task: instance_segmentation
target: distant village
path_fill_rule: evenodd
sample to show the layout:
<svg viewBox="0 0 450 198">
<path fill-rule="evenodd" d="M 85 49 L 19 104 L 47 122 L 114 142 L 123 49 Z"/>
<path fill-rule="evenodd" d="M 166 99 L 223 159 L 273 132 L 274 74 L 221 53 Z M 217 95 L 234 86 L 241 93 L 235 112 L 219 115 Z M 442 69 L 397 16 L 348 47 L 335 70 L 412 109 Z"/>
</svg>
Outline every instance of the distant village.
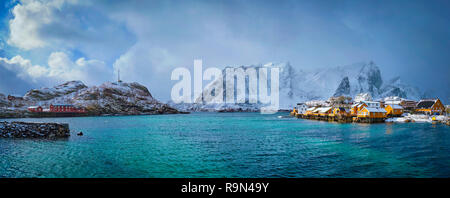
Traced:
<svg viewBox="0 0 450 198">
<path fill-rule="evenodd" d="M 439 99 L 423 99 L 419 101 L 410 100 L 397 97 L 388 97 L 378 101 L 373 101 L 369 93 L 363 93 L 357 95 L 353 101 L 351 97 L 342 96 L 336 97 L 332 97 L 325 101 L 310 101 L 303 103 L 298 103 L 291 112 L 290 115 L 298 118 L 339 122 L 346 123 L 350 122 L 369 123 L 392 122 L 419 122 L 444 123 L 450 126 L 450 122 L 447 115 L 450 114 L 449 110 L 449 105 L 445 106 Z"/>
<path fill-rule="evenodd" d="M 73 114 L 80 113 L 86 113 L 86 111 L 84 108 L 73 106 L 75 105 L 67 104 L 50 104 L 49 107 L 44 109 L 42 106 L 31 106 L 27 108 L 29 112 L 36 113 L 47 113 L 45 112 L 54 113 L 75 113 Z"/>
<path fill-rule="evenodd" d="M 87 115 L 88 112 L 85 108 L 76 106 L 71 104 L 46 104 L 42 105 L 28 106 L 30 102 L 25 100 L 22 96 L 7 95 L 6 99 L 12 106 L 5 109 L 10 111 L 8 112 L 26 111 L 27 114 L 32 117 L 65 117 L 78 116 Z M 2 117 L 7 117 L 6 115 Z"/>
</svg>

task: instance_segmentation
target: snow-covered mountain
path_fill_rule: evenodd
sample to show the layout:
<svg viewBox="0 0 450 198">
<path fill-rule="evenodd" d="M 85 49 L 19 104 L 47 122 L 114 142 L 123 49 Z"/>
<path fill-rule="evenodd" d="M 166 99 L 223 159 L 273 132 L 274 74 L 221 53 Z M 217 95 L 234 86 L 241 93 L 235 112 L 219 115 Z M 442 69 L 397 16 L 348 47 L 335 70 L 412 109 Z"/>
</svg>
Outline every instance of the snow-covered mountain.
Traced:
<svg viewBox="0 0 450 198">
<path fill-rule="evenodd" d="M 299 77 L 300 86 L 305 85 L 312 91 L 314 96 L 322 99 L 326 99 L 331 96 L 338 96 L 342 95 L 354 97 L 357 93 L 369 93 L 373 96 L 378 96 L 383 82 L 379 68 L 372 62 L 367 63 L 361 63 L 324 69 L 317 69 L 314 71 L 306 74 L 304 78 Z"/>
<path fill-rule="evenodd" d="M 83 89 L 87 88 L 86 84 L 85 86 L 81 81 L 68 81 L 68 82 L 55 86 L 56 87 L 46 88 L 46 87 L 38 89 L 33 89 L 29 91 L 25 94 L 24 99 L 28 100 L 39 101 L 44 101 L 53 99 L 71 94 Z"/>
<path fill-rule="evenodd" d="M 390 96 L 398 96 L 404 98 L 419 100 L 421 95 L 418 89 L 412 86 L 402 83 L 399 77 L 387 81 L 383 79 L 379 68 L 373 61 L 365 63 L 357 63 L 351 65 L 317 69 L 310 71 L 296 69 L 291 66 L 289 62 L 284 63 L 244 66 L 238 67 L 243 69 L 252 68 L 258 70 L 262 68 L 270 68 L 275 67 L 280 69 L 279 83 L 280 85 L 279 89 L 280 109 L 291 109 L 296 103 L 314 100 L 326 100 L 332 96 L 347 96 L 354 97 L 360 93 L 368 93 L 375 99 L 379 99 Z M 263 104 L 248 104 L 248 95 L 246 103 L 240 104 L 174 104 L 176 108 L 186 110 L 201 111 L 233 111 L 237 110 L 252 111 L 257 111 Z M 234 90 L 235 92 L 243 92 L 248 93 L 248 84 L 246 84 L 245 90 Z M 233 88 L 226 88 L 224 83 L 224 97 L 227 91 L 233 91 Z M 211 91 L 211 87 L 206 86 L 204 90 Z M 221 78 L 212 84 L 221 83 Z M 197 98 L 193 101 L 201 101 L 203 98 Z M 225 68 L 222 73 L 225 77 Z"/>
<path fill-rule="evenodd" d="M 154 99 L 146 87 L 137 83 L 113 82 L 106 82 L 99 86 L 93 86 L 89 87 L 85 85 L 80 81 L 70 81 L 63 84 L 50 88 L 33 89 L 29 91 L 24 95 L 23 99 L 19 99 L 15 101 L 7 101 L 6 107 L 14 107 L 18 114 L 26 112 L 27 106 L 40 105 L 47 109 L 50 104 L 71 104 L 84 108 L 90 113 L 94 115 L 107 114 L 124 114 L 128 115 L 151 114 L 178 113 L 177 110 Z M 3 104 L 3 98 L 3 94 L 0 98 L 0 103 Z"/>
<path fill-rule="evenodd" d="M 420 93 L 419 89 L 413 86 L 408 85 L 402 82 L 401 81 L 400 77 L 395 77 L 384 84 L 381 90 L 381 93 L 379 97 L 384 97 L 397 96 L 401 98 L 415 99 L 416 100 L 420 99 L 424 94 Z"/>
</svg>

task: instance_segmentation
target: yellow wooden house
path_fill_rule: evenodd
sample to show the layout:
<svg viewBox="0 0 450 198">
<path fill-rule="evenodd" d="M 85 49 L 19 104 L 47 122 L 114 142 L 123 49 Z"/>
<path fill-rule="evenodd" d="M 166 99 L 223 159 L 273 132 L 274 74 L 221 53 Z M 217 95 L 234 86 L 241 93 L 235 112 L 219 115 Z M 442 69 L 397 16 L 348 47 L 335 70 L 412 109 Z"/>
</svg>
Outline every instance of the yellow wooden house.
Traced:
<svg viewBox="0 0 450 198">
<path fill-rule="evenodd" d="M 357 116 L 358 112 L 362 110 L 365 107 L 367 107 L 367 104 L 365 103 L 356 103 L 358 104 L 353 104 L 351 107 L 350 112 L 351 116 Z"/>
<path fill-rule="evenodd" d="M 335 107 L 330 114 L 330 116 L 340 116 L 345 117 L 350 116 L 350 112 L 344 108 L 342 107 Z"/>
<path fill-rule="evenodd" d="M 392 104 L 388 104 L 385 108 L 386 112 L 386 116 L 393 117 L 397 117 L 402 115 L 403 113 L 403 107 L 402 107 L 399 105 Z"/>
<path fill-rule="evenodd" d="M 419 101 L 416 107 L 416 111 L 425 113 L 426 114 L 434 115 L 436 114 L 440 114 L 442 115 L 445 111 L 445 107 L 439 99 L 428 99 Z"/>
<path fill-rule="evenodd" d="M 296 116 L 298 112 L 296 108 L 294 107 L 292 111 L 290 113 L 291 116 Z"/>
<path fill-rule="evenodd" d="M 321 107 L 318 112 L 319 114 L 319 116 L 328 116 L 332 111 L 332 107 Z"/>
<path fill-rule="evenodd" d="M 314 111 L 318 108 L 316 107 L 310 107 L 312 108 L 308 108 L 305 113 L 305 115 L 310 115 L 308 116 L 313 115 L 313 111 Z"/>
<path fill-rule="evenodd" d="M 387 113 L 385 109 L 381 108 L 364 107 L 361 111 L 358 111 L 357 117 L 360 118 L 378 119 L 382 119 L 386 117 L 386 113 Z"/>
</svg>

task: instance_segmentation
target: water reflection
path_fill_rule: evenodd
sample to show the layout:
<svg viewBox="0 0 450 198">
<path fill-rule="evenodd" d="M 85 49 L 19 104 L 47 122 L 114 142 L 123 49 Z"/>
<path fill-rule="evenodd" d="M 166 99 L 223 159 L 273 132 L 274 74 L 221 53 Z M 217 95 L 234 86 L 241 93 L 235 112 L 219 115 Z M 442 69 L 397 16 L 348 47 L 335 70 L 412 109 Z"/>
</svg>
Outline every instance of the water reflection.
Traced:
<svg viewBox="0 0 450 198">
<path fill-rule="evenodd" d="M 393 128 L 392 123 L 386 123 L 385 130 L 386 128 L 386 130 L 385 134 L 390 135 L 393 133 Z"/>
</svg>

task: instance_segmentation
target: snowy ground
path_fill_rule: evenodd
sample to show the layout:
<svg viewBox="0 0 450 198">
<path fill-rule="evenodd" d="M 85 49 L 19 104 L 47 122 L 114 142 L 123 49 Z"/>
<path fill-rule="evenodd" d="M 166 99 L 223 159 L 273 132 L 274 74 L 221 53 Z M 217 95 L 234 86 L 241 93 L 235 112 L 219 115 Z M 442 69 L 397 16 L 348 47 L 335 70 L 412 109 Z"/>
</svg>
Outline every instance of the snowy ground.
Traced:
<svg viewBox="0 0 450 198">
<path fill-rule="evenodd" d="M 409 121 L 420 122 L 427 122 L 431 123 L 433 121 L 433 117 L 435 117 L 435 120 L 440 121 L 445 121 L 449 120 L 449 117 L 447 116 L 442 115 L 438 116 L 419 115 L 406 114 L 404 114 L 403 117 L 391 118 L 387 119 L 386 122 L 405 122 Z"/>
</svg>

